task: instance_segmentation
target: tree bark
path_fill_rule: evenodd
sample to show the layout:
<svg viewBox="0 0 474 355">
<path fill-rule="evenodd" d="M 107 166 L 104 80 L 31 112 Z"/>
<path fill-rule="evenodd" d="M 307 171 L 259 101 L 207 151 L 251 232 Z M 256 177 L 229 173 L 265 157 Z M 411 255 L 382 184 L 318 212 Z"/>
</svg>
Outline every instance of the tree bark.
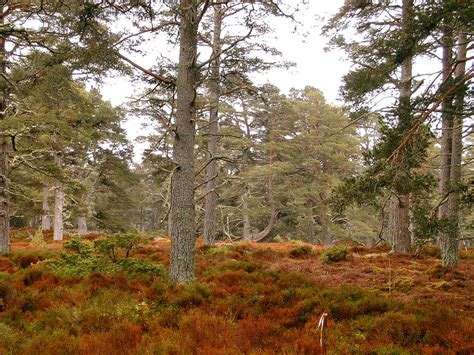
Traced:
<svg viewBox="0 0 474 355">
<path fill-rule="evenodd" d="M 439 180 L 440 197 L 444 200 L 442 200 L 438 210 L 438 218 L 441 220 L 447 220 L 449 211 L 448 199 L 450 187 L 451 154 L 452 146 L 452 132 L 453 126 L 452 115 L 453 111 L 452 102 L 452 96 L 447 96 L 442 103 L 442 124 L 441 147 L 441 166 Z M 454 44 L 452 31 L 448 26 L 444 26 L 444 30 L 442 42 L 443 49 L 442 66 L 442 80 L 444 88 L 441 90 L 447 91 L 452 83 L 452 77 L 451 73 L 453 62 L 453 44 Z M 439 232 L 438 241 L 442 249 L 448 237 L 449 231 L 446 229 Z M 443 223 L 447 226 L 448 223 Z"/>
<path fill-rule="evenodd" d="M 308 230 L 307 235 L 309 243 L 313 244 L 317 244 L 316 231 L 316 226 L 314 214 L 314 206 L 312 202 L 308 202 L 308 210 L 307 214 L 308 222 Z"/>
<path fill-rule="evenodd" d="M 248 241 L 252 241 L 251 221 L 250 218 L 248 204 L 246 198 L 247 192 L 242 198 L 242 208 L 243 228 L 243 240 Z"/>
<path fill-rule="evenodd" d="M 463 147 L 462 140 L 462 134 L 464 111 L 465 88 L 462 88 L 455 96 L 453 105 L 454 111 L 452 122 L 452 127 L 450 173 L 449 182 L 448 213 L 450 227 L 441 247 L 442 260 L 443 266 L 456 267 L 458 259 L 458 244 L 460 217 L 459 215 L 460 199 L 460 194 L 459 187 L 461 183 L 461 175 L 462 151 Z M 463 77 L 465 73 L 466 67 L 465 60 L 467 56 L 467 40 L 465 32 L 460 32 L 458 39 L 458 45 L 457 58 L 458 64 L 454 71 L 455 80 Z"/>
<path fill-rule="evenodd" d="M 390 236 L 394 251 L 397 252 L 404 253 L 408 252 L 411 246 L 411 239 L 409 227 L 410 223 L 409 213 L 410 207 L 410 201 L 408 195 L 402 195 L 400 196 L 392 195 L 390 202 L 390 213 L 389 224 Z"/>
<path fill-rule="evenodd" d="M 88 230 L 87 225 L 87 220 L 86 216 L 79 216 L 77 220 L 78 234 L 81 235 L 87 234 Z"/>
<path fill-rule="evenodd" d="M 330 223 L 329 219 L 326 214 L 325 214 L 321 216 L 321 217 L 322 237 L 324 245 L 328 246 L 333 244 L 333 239 L 330 227 Z"/>
<path fill-rule="evenodd" d="M 46 185 L 44 188 L 43 186 L 43 195 L 42 210 L 41 225 L 41 229 L 44 230 L 50 230 L 51 228 L 51 218 L 50 214 L 49 197 L 49 189 Z"/>
<path fill-rule="evenodd" d="M 4 253 L 10 251 L 9 224 L 9 194 L 8 173 L 9 169 L 7 139 L 5 136 L 0 136 L 0 234 L 0 253 Z M 3 105 L 0 104 L 0 110 L 3 111 Z"/>
<path fill-rule="evenodd" d="M 389 226 L 389 235 L 393 245 L 393 249 L 397 252 L 406 252 L 411 246 L 410 223 L 410 198 L 409 193 L 402 191 L 396 191 L 397 195 L 393 194 L 390 201 Z M 399 121 L 398 125 L 403 127 L 411 118 L 411 95 L 412 73 L 412 56 L 408 55 L 403 61 L 401 65 L 401 75 L 399 93 Z M 407 35 L 408 28 L 413 16 L 412 14 L 413 0 L 403 0 L 402 9 L 402 22 L 401 29 L 403 34 Z M 403 185 L 403 181 L 396 181 L 397 186 Z M 400 180 L 404 177 L 396 177 L 396 180 Z"/>
<path fill-rule="evenodd" d="M 8 137 L 1 132 L 0 135 L 0 253 L 4 253 L 10 251 L 9 224 L 9 185 L 8 180 L 9 170 Z M 0 93 L 0 122 L 6 119 L 5 111 L 7 106 L 7 84 L 4 78 L 0 78 L 2 89 Z M 4 36 L 0 38 L 0 74 L 5 77 L 6 74 L 6 57 L 5 38 Z M 2 13 L 0 16 L 0 25 L 4 25 L 5 21 L 3 14 L 3 5 L 2 7 Z"/>
<path fill-rule="evenodd" d="M 194 279 L 195 250 L 194 191 L 194 153 L 196 108 L 195 101 L 196 95 L 197 73 L 196 57 L 197 53 L 198 9 L 198 0 L 181 0 L 179 11 L 180 23 L 179 27 L 180 33 L 180 47 L 177 82 L 177 100 L 176 123 L 173 150 L 173 157 L 176 165 L 172 180 L 171 207 L 171 242 L 170 279 L 177 283 L 185 283 Z"/>
<path fill-rule="evenodd" d="M 217 184 L 217 162 L 215 159 L 217 151 L 218 117 L 219 110 L 220 90 L 219 86 L 220 76 L 220 59 L 219 54 L 221 50 L 221 39 L 222 13 L 221 4 L 219 3 L 214 5 L 214 20 L 213 49 L 212 56 L 215 56 L 215 60 L 211 62 L 210 75 L 211 77 L 209 85 L 209 91 L 211 99 L 211 106 L 208 130 L 208 149 L 211 161 L 208 166 L 206 175 L 207 181 L 206 187 L 207 191 L 205 202 L 204 231 L 204 242 L 209 245 L 213 245 L 215 241 L 217 232 L 217 212 L 218 196 L 215 191 Z"/>
<path fill-rule="evenodd" d="M 54 207 L 53 230 L 53 240 L 58 241 L 63 240 L 63 207 L 64 203 L 63 184 L 60 179 L 56 179 L 55 186 L 55 202 Z M 58 157 L 56 157 L 56 162 L 58 166 L 61 166 L 61 159 Z"/>
<path fill-rule="evenodd" d="M 272 200 L 271 205 L 271 215 L 268 223 L 265 229 L 258 233 L 252 235 L 252 241 L 254 242 L 258 242 L 262 241 L 267 238 L 270 234 L 273 228 L 276 223 L 278 215 L 275 204 Z"/>
</svg>

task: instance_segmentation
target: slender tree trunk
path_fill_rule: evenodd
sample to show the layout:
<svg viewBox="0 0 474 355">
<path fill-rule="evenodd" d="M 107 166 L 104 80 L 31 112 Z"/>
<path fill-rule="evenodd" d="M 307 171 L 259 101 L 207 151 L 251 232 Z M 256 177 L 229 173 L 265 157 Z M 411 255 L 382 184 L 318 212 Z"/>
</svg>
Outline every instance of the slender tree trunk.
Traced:
<svg viewBox="0 0 474 355">
<path fill-rule="evenodd" d="M 405 191 L 396 191 L 398 196 L 393 194 L 390 201 L 389 228 L 389 234 L 393 244 L 393 249 L 397 252 L 406 252 L 411 246 L 410 223 L 410 195 Z M 406 122 L 410 122 L 412 113 L 411 106 L 412 56 L 407 56 L 403 61 L 401 65 L 400 91 L 399 100 L 399 121 L 398 125 L 402 127 L 406 126 Z M 402 25 L 401 29 L 404 35 L 408 35 L 408 27 L 412 19 L 412 14 L 413 0 L 403 0 L 402 9 Z M 396 181 L 397 186 L 403 185 L 403 181 Z M 404 177 L 397 177 L 396 180 L 402 180 Z"/>
<path fill-rule="evenodd" d="M 330 227 L 330 223 L 329 219 L 325 213 L 321 217 L 322 237 L 324 245 L 328 246 L 333 244 L 333 239 Z"/>
<path fill-rule="evenodd" d="M 49 197 L 49 189 L 46 185 L 44 188 L 43 186 L 43 195 L 42 210 L 41 225 L 41 229 L 44 230 L 50 230 L 51 228 L 51 218 L 50 214 Z"/>
<path fill-rule="evenodd" d="M 316 225 L 313 213 L 313 209 L 314 207 L 312 202 L 308 203 L 308 216 L 307 214 L 308 222 L 308 231 L 307 233 L 308 237 L 308 241 L 312 244 L 316 244 L 317 242 L 316 233 Z"/>
<path fill-rule="evenodd" d="M 9 226 L 9 186 L 8 182 L 9 168 L 9 158 L 7 141 L 8 137 L 3 134 L 3 132 L 0 132 L 0 253 L 8 252 L 10 249 Z M 7 105 L 7 84 L 3 78 L 0 78 L 1 82 L 3 88 L 0 93 L 0 121 L 6 120 L 5 113 Z M 0 37 L 0 74 L 5 77 L 6 74 L 6 60 L 5 37 Z M 5 21 L 3 15 L 3 5 L 2 7 L 2 13 L 0 17 L 0 25 L 4 25 Z"/>
<path fill-rule="evenodd" d="M 250 193 L 249 188 L 246 182 L 244 182 L 245 193 L 242 197 L 242 202 L 243 234 L 243 240 L 252 241 L 252 229 L 251 224 L 250 213 L 247 200 Z M 242 106 L 243 110 L 242 112 L 244 120 L 246 130 L 245 136 L 249 144 L 251 139 L 250 127 L 248 118 L 248 114 L 246 102 L 242 99 Z M 248 170 L 250 162 L 249 151 L 250 153 L 250 147 L 244 147 L 242 155 L 242 173 L 246 173 Z"/>
<path fill-rule="evenodd" d="M 63 184 L 60 179 L 56 179 L 55 186 L 55 201 L 54 206 L 53 229 L 53 240 L 58 241 L 63 240 L 63 234 L 64 230 L 63 221 L 63 209 L 64 203 Z M 58 157 L 56 157 L 56 162 L 58 166 L 61 166 L 61 159 Z"/>
<path fill-rule="evenodd" d="M 81 235 L 87 234 L 88 230 L 87 225 L 87 220 L 86 216 L 79 216 L 77 220 L 78 234 Z"/>
<path fill-rule="evenodd" d="M 251 221 L 250 219 L 249 210 L 246 198 L 247 194 L 242 197 L 242 208 L 243 228 L 243 240 L 248 241 L 252 241 Z"/>
<path fill-rule="evenodd" d="M 448 201 L 448 214 L 450 227 L 447 235 L 442 244 L 441 250 L 443 266 L 457 267 L 458 251 L 458 244 L 460 217 L 459 215 L 460 199 L 460 195 L 459 186 L 461 182 L 462 145 L 462 135 L 464 108 L 464 87 L 455 95 L 454 102 L 454 110 L 452 130 L 450 176 L 449 182 L 450 186 Z M 465 73 L 465 61 L 467 54 L 467 39 L 464 32 L 460 32 L 458 39 L 458 47 L 457 58 L 458 64 L 454 71 L 455 79 L 462 78 Z"/>
<path fill-rule="evenodd" d="M 180 48 L 177 83 L 177 100 L 176 127 L 173 150 L 173 157 L 176 165 L 172 182 L 171 205 L 171 243 L 170 278 L 177 283 L 185 283 L 194 279 L 195 250 L 194 199 L 194 154 L 196 109 L 195 105 L 198 68 L 196 64 L 198 20 L 198 0 L 180 0 Z"/>
<path fill-rule="evenodd" d="M 222 14 L 221 4 L 219 3 L 214 5 L 215 14 L 214 15 L 213 55 L 215 59 L 211 64 L 211 77 L 209 85 L 209 90 L 211 98 L 211 106 L 208 130 L 208 149 L 211 161 L 208 166 L 206 175 L 207 181 L 207 193 L 205 201 L 204 232 L 204 240 L 206 244 L 213 245 L 216 238 L 217 230 L 217 211 L 218 197 L 215 191 L 217 184 L 217 162 L 215 159 L 217 151 L 218 118 L 220 94 L 219 84 L 220 78 L 220 58 L 219 54 L 221 50 L 221 40 Z"/>
<path fill-rule="evenodd" d="M 0 253 L 8 252 L 10 249 L 9 226 L 9 194 L 8 173 L 9 169 L 7 139 L 5 136 L 0 136 L 0 234 Z M 4 108 L 0 107 L 0 110 Z"/>
<path fill-rule="evenodd" d="M 441 166 L 439 180 L 440 197 L 443 199 L 439 207 L 438 214 L 438 218 L 445 221 L 443 223 L 446 228 L 443 228 L 438 235 L 438 242 L 442 250 L 446 248 L 446 244 L 449 238 L 449 230 L 447 221 L 449 210 L 448 200 L 450 191 L 450 178 L 453 124 L 452 117 L 453 110 L 452 103 L 453 98 L 450 96 L 444 99 L 442 103 L 442 125 L 441 148 Z M 447 91 L 452 84 L 452 77 L 451 73 L 453 62 L 453 45 L 454 43 L 452 31 L 448 26 L 444 26 L 443 40 L 442 75 L 443 86 L 442 90 Z"/>
</svg>

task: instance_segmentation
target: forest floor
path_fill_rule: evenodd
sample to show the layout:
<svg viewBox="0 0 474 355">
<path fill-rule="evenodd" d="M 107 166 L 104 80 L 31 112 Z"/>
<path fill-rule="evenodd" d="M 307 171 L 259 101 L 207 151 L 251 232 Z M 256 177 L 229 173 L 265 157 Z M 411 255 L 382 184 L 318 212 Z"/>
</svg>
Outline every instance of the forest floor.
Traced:
<svg viewBox="0 0 474 355">
<path fill-rule="evenodd" d="M 170 242 L 164 239 L 154 240 L 137 249 L 126 263 L 118 259 L 96 272 L 96 265 L 106 262 L 96 255 L 78 248 L 76 254 L 63 250 L 63 242 L 52 242 L 48 233 L 44 240 L 25 238 L 24 233 L 13 233 L 12 252 L 0 257 L 0 354 L 327 354 L 363 353 L 384 354 L 474 354 L 474 249 L 462 251 L 458 269 L 451 270 L 441 267 L 436 247 L 427 247 L 410 254 L 388 256 L 385 248 L 347 247 L 347 256 L 340 261 L 335 261 L 341 248 L 326 249 L 299 242 L 230 245 L 223 242 L 215 247 L 202 246 L 198 241 L 196 252 L 196 281 L 184 286 L 171 285 L 163 271 L 169 262 Z M 327 313 L 322 336 L 318 324 L 323 313 Z M 86 239 L 93 240 L 101 236 L 90 234 Z"/>
</svg>

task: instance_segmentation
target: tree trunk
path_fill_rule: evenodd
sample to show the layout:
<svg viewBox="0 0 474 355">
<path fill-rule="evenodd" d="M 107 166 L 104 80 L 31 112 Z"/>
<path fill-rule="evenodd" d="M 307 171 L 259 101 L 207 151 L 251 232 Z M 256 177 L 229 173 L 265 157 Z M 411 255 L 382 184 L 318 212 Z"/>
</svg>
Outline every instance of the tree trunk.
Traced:
<svg viewBox="0 0 474 355">
<path fill-rule="evenodd" d="M 10 251 L 9 224 L 9 186 L 8 182 L 9 166 L 9 160 L 7 139 L 9 138 L 2 133 L 0 135 L 0 253 L 4 253 Z M 7 85 L 4 79 L 1 77 L 2 88 L 0 100 L 0 122 L 6 119 L 5 115 L 7 95 Z M 5 77 L 6 74 L 6 60 L 5 37 L 0 37 L 0 74 Z M 3 15 L 0 18 L 0 25 L 3 25 L 5 21 Z"/>
<path fill-rule="evenodd" d="M 215 60 L 211 62 L 209 90 L 211 98 L 211 106 L 208 130 L 208 149 L 211 161 L 208 166 L 206 175 L 207 181 L 206 187 L 207 191 L 205 202 L 204 231 L 204 242 L 209 245 L 213 245 L 216 238 L 217 230 L 217 212 L 218 196 L 215 191 L 217 184 L 217 162 L 215 159 L 217 151 L 218 118 L 220 94 L 219 84 L 220 78 L 220 58 L 219 54 L 221 50 L 221 39 L 222 15 L 221 4 L 214 4 L 215 15 L 214 13 L 214 26 L 213 51 L 212 56 L 215 56 Z"/>
<path fill-rule="evenodd" d="M 252 235 L 252 241 L 257 242 L 263 241 L 265 239 L 269 236 L 273 228 L 276 223 L 278 215 L 275 204 L 272 200 L 271 205 L 271 214 L 270 219 L 265 229 L 260 232 L 256 234 Z"/>
<path fill-rule="evenodd" d="M 392 195 L 390 202 L 389 229 L 394 252 L 406 253 L 411 248 L 411 239 L 409 227 L 410 223 L 409 213 L 410 207 L 410 201 L 407 195 L 398 196 Z"/>
<path fill-rule="evenodd" d="M 323 243 L 324 245 L 328 246 L 333 244 L 333 239 L 332 234 L 330 228 L 330 222 L 328 217 L 325 214 L 321 216 L 321 219 L 322 235 Z"/>
<path fill-rule="evenodd" d="M 86 216 L 79 216 L 77 220 L 78 234 L 81 235 L 87 234 L 88 230 L 87 225 L 87 220 Z"/>
<path fill-rule="evenodd" d="M 317 244 L 317 240 L 315 231 L 316 227 L 316 225 L 315 220 L 313 214 L 313 210 L 314 209 L 310 208 L 308 216 L 308 230 L 307 234 L 308 242 L 312 244 Z"/>
<path fill-rule="evenodd" d="M 63 184 L 60 179 L 56 179 L 55 186 L 55 202 L 54 207 L 53 230 L 53 240 L 58 241 L 63 240 L 63 207 L 64 203 Z M 57 165 L 61 168 L 61 157 L 56 156 L 55 160 Z"/>
<path fill-rule="evenodd" d="M 242 198 L 242 208 L 243 228 L 243 240 L 248 241 L 252 241 L 251 222 L 250 218 L 248 205 L 246 199 L 246 195 L 248 194 L 245 194 Z"/>
<path fill-rule="evenodd" d="M 449 219 L 451 227 L 441 247 L 442 261 L 444 266 L 454 267 L 457 266 L 458 252 L 458 244 L 460 217 L 459 215 L 460 195 L 459 187 L 461 182 L 462 144 L 462 134 L 464 110 L 465 88 L 463 88 L 455 95 L 454 102 L 454 110 L 452 130 L 450 176 L 449 182 L 451 191 L 448 198 Z M 465 61 L 467 54 L 467 39 L 465 33 L 461 32 L 458 38 L 458 47 L 457 58 L 458 64 L 454 71 L 455 79 L 462 78 L 465 73 Z"/>
<path fill-rule="evenodd" d="M 443 227 L 440 231 L 438 236 L 438 240 L 441 250 L 446 250 L 449 246 L 449 238 L 450 231 L 448 219 L 449 209 L 448 201 L 450 192 L 450 178 L 451 162 L 452 140 L 453 126 L 452 115 L 453 111 L 452 102 L 452 96 L 447 96 L 442 103 L 442 125 L 441 148 L 441 164 L 439 180 L 439 186 L 441 201 L 438 211 L 438 218 L 442 221 Z M 451 73 L 453 62 L 453 45 L 454 43 L 452 31 L 448 26 L 444 26 L 444 30 L 442 42 L 443 47 L 442 68 L 442 73 L 443 91 L 449 90 L 449 88 L 452 84 L 452 77 Z"/>
<path fill-rule="evenodd" d="M 410 199 L 409 194 L 405 191 L 398 191 L 403 184 L 404 176 L 396 177 L 396 192 L 398 196 L 393 195 L 390 202 L 389 227 L 389 235 L 393 245 L 393 249 L 397 252 L 406 252 L 411 246 L 410 223 Z M 401 72 L 399 93 L 399 126 L 406 126 L 406 122 L 410 122 L 412 113 L 411 106 L 412 60 L 412 56 L 407 56 L 403 61 L 401 65 Z M 403 0 L 402 9 L 402 23 L 401 30 L 407 35 L 408 26 L 412 20 L 412 14 L 413 0 Z"/>
<path fill-rule="evenodd" d="M 44 230 L 50 230 L 51 228 L 51 220 L 49 203 L 48 198 L 49 200 L 49 188 L 45 186 L 44 188 L 43 186 L 43 195 L 42 210 L 41 225 L 41 229 Z"/>
<path fill-rule="evenodd" d="M 4 253 L 10 251 L 9 224 L 9 197 L 8 174 L 9 166 L 8 161 L 7 138 L 1 135 L 0 140 L 0 234 L 0 253 Z"/>
<path fill-rule="evenodd" d="M 195 104 L 198 66 L 196 66 L 198 17 L 198 0 L 180 0 L 180 47 L 177 82 L 177 97 L 176 128 L 173 149 L 173 157 L 176 165 L 172 180 L 171 207 L 171 242 L 170 279 L 178 283 L 185 283 L 194 279 L 195 250 L 194 199 L 194 154 L 196 109 Z"/>
</svg>

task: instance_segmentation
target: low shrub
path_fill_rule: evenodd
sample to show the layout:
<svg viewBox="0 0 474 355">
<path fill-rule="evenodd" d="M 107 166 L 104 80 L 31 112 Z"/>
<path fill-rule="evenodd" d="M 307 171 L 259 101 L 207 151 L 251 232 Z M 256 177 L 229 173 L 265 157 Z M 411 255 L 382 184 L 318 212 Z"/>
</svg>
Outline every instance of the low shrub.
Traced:
<svg viewBox="0 0 474 355">
<path fill-rule="evenodd" d="M 15 354 L 18 349 L 19 349 L 21 344 L 24 340 L 18 333 L 17 330 L 2 322 L 0 322 L 0 353 L 5 354 Z"/>
<path fill-rule="evenodd" d="M 39 262 L 40 260 L 37 256 L 33 255 L 22 255 L 18 257 L 17 262 L 20 267 L 24 269 L 28 268 L 29 267 L 33 264 L 35 264 Z"/>
<path fill-rule="evenodd" d="M 433 257 L 438 258 L 442 257 L 441 256 L 441 252 L 439 246 L 431 244 L 425 244 L 420 248 L 420 252 L 424 255 Z"/>
<path fill-rule="evenodd" d="M 179 307 L 198 306 L 202 304 L 211 297 L 211 292 L 205 284 L 201 283 L 192 283 L 185 286 L 178 286 L 175 293 L 171 297 L 171 303 Z"/>
<path fill-rule="evenodd" d="M 321 258 L 324 263 L 329 263 L 342 261 L 346 260 L 347 254 L 348 252 L 346 247 L 344 246 L 334 246 L 325 250 L 322 255 Z"/>
<path fill-rule="evenodd" d="M 121 260 L 117 263 L 120 269 L 130 274 L 144 274 L 154 276 L 159 276 L 164 277 L 166 274 L 166 269 L 160 264 L 155 263 L 146 259 L 129 258 Z"/>
<path fill-rule="evenodd" d="M 142 235 L 135 233 L 118 233 L 111 235 L 107 236 L 94 240 L 93 244 L 96 251 L 109 258 L 112 262 L 116 262 L 121 256 L 127 258 L 128 258 L 133 251 L 139 248 L 140 245 L 149 242 L 153 239 L 149 236 Z"/>
<path fill-rule="evenodd" d="M 233 250 L 228 246 L 220 246 L 222 247 L 216 246 L 204 246 L 199 248 L 199 249 L 203 255 L 215 256 L 218 255 L 225 255 L 233 252 Z"/>
<path fill-rule="evenodd" d="M 64 243 L 64 247 L 67 252 L 62 254 L 58 259 L 49 260 L 47 265 L 58 274 L 65 276 L 85 276 L 95 272 L 106 273 L 112 273 L 121 271 L 131 274 L 137 274 L 158 276 L 165 277 L 165 268 L 161 265 L 146 259 L 129 258 L 129 256 L 132 250 L 137 248 L 148 239 L 136 234 L 116 234 L 111 236 L 106 236 L 96 240 L 92 243 L 78 238 L 74 238 Z M 121 254 L 125 258 L 119 258 Z M 130 240 L 126 239 L 130 236 Z"/>
<path fill-rule="evenodd" d="M 81 255 L 90 255 L 92 251 L 93 247 L 91 243 L 77 237 L 74 237 L 69 240 L 64 242 L 64 249 L 73 253 L 75 253 Z"/>
<path fill-rule="evenodd" d="M 30 238 L 31 240 L 31 244 L 34 248 L 39 249 L 43 249 L 47 248 L 47 244 L 45 240 L 45 237 L 43 233 L 42 229 L 36 229 L 34 233 Z"/>
<path fill-rule="evenodd" d="M 290 257 L 295 258 L 301 258 L 310 257 L 314 255 L 314 250 L 311 246 L 305 245 L 299 245 L 290 250 L 289 255 Z"/>
<path fill-rule="evenodd" d="M 7 257 L 0 256 L 0 272 L 4 272 L 13 273 L 16 269 L 16 265 L 10 259 L 6 258 Z"/>
</svg>

